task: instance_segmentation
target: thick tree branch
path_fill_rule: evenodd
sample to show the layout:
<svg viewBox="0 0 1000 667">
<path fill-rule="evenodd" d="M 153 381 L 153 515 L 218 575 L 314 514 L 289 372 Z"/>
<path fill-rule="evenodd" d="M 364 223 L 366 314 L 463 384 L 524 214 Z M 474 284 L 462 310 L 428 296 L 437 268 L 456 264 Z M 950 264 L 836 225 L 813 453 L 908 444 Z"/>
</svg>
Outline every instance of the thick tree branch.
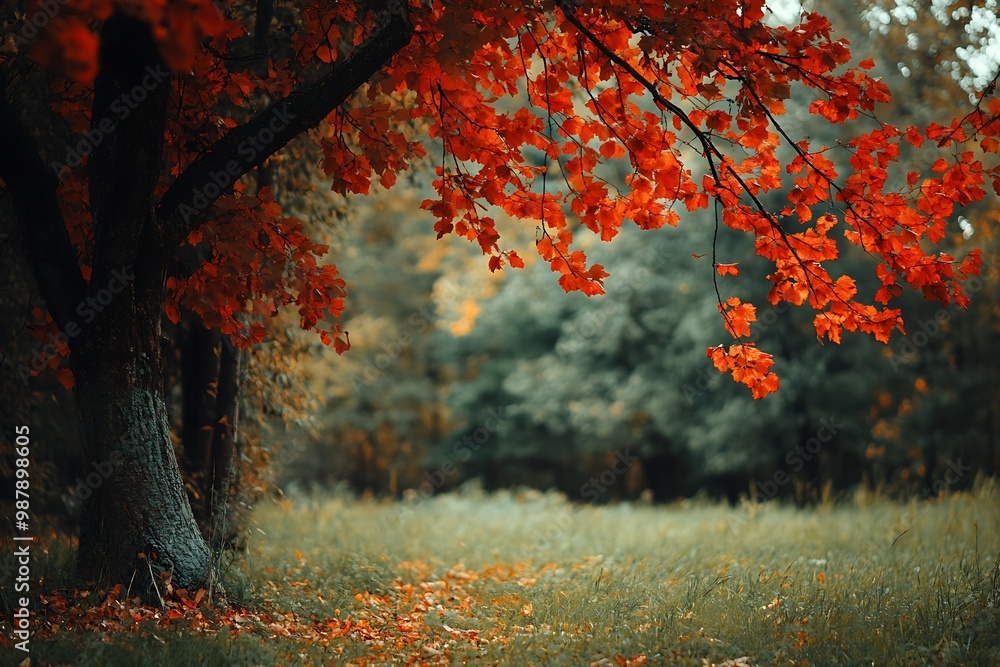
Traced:
<svg viewBox="0 0 1000 667">
<path fill-rule="evenodd" d="M 396 5 L 386 15 L 386 22 L 379 27 L 343 62 L 337 64 L 332 72 L 314 84 L 300 88 L 247 123 L 230 131 L 189 165 L 166 192 L 157 208 L 157 218 L 163 226 L 163 240 L 169 252 L 204 221 L 206 209 L 243 174 L 258 166 L 300 134 L 316 126 L 389 61 L 392 56 L 409 43 L 413 30 L 403 7 Z"/>
<path fill-rule="evenodd" d="M 76 254 L 66 228 L 56 193 L 57 181 L 52 171 L 45 166 L 26 128 L 8 99 L 6 71 L 0 67 L 0 175 L 11 194 L 24 244 L 25 253 L 50 312 L 57 325 L 62 328 L 76 316 L 76 310 L 84 296 L 87 286 L 79 267 Z"/>
</svg>

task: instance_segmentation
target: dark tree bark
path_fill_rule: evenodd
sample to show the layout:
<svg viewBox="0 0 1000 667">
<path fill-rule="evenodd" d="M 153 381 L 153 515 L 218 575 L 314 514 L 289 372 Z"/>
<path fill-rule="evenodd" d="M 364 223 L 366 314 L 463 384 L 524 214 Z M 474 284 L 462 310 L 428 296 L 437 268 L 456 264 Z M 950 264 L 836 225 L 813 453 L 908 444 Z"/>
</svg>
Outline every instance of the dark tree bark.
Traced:
<svg viewBox="0 0 1000 667">
<path fill-rule="evenodd" d="M 159 300 L 150 297 L 145 303 L 123 299 L 112 302 L 109 312 L 74 348 L 78 404 L 83 421 L 87 463 L 111 464 L 113 472 L 85 503 L 81 524 L 78 566 L 82 577 L 103 582 L 129 582 L 135 574 L 137 582 L 149 583 L 150 575 L 163 570 L 171 571 L 174 583 L 181 586 L 201 586 L 208 580 L 210 554 L 193 516 L 174 455 L 163 397 L 159 333 Z"/>
<path fill-rule="evenodd" d="M 274 15 L 274 11 L 273 0 L 257 0 L 254 31 L 254 42 L 257 52 L 266 63 L 269 55 L 268 40 L 270 32 L 270 25 Z"/>
<path fill-rule="evenodd" d="M 214 389 L 218 382 L 220 366 L 219 351 L 220 337 L 214 332 L 205 328 L 192 316 L 186 323 L 179 344 L 181 351 L 182 416 L 181 438 L 186 468 L 192 471 L 203 471 L 208 469 L 211 456 L 211 447 L 216 416 L 216 401 L 217 393 Z"/>
<path fill-rule="evenodd" d="M 211 513 L 211 539 L 214 547 L 222 546 L 229 538 L 232 526 L 229 514 L 228 501 L 235 482 L 234 465 L 237 453 L 239 398 L 245 355 L 243 351 L 223 344 L 218 382 L 217 418 L 213 434 L 210 467 L 210 483 L 207 487 L 209 505 Z"/>
<path fill-rule="evenodd" d="M 176 180 L 158 205 L 153 192 L 160 177 L 167 103 L 172 88 L 146 23 L 117 15 L 106 21 L 101 34 L 100 70 L 94 88 L 92 124 L 112 122 L 115 127 L 91 153 L 88 163 L 90 202 L 95 232 L 90 281 L 85 280 L 60 211 L 56 177 L 41 157 L 16 105 L 11 103 L 7 72 L 0 67 L 0 175 L 11 195 L 28 261 L 56 326 L 68 334 L 88 470 L 94 464 L 111 472 L 84 505 L 78 562 L 81 576 L 104 583 L 138 584 L 168 570 L 175 585 L 190 588 L 206 585 L 210 577 L 209 549 L 193 516 L 171 443 L 165 400 L 160 326 L 167 268 L 181 242 L 204 221 L 206 211 L 218 195 L 195 211 L 190 204 L 215 172 L 237 158 L 244 173 L 257 167 L 302 132 L 317 125 L 411 40 L 412 29 L 402 7 L 384 17 L 385 23 L 327 76 L 294 92 L 208 148 Z M 143 83 L 151 70 L 164 72 L 163 81 L 148 91 L 147 99 L 120 120 L 110 107 L 121 94 Z M 234 411 L 210 461 L 220 472 L 219 483 L 227 486 L 233 451 Z M 238 155 L 238 145 L 277 118 L 286 126 L 249 161 Z M 221 363 L 220 391 L 235 392 L 234 379 L 239 377 L 238 355 Z"/>
<path fill-rule="evenodd" d="M 181 417 L 180 438 L 183 455 L 180 463 L 194 515 L 204 537 L 215 547 L 229 540 L 234 529 L 227 506 L 235 482 L 234 465 L 237 454 L 237 434 L 240 390 L 246 359 L 245 353 L 235 348 L 217 331 L 206 329 L 197 314 L 186 312 L 175 341 L 181 368 Z"/>
<path fill-rule="evenodd" d="M 182 454 L 180 465 L 195 518 L 205 539 L 215 546 L 225 543 L 231 536 L 233 528 L 227 506 L 234 484 L 239 399 L 243 368 L 246 362 L 243 351 L 236 349 L 217 331 L 206 329 L 197 314 L 185 312 L 174 342 L 180 362 L 181 409 L 180 441 Z"/>
<path fill-rule="evenodd" d="M 163 390 L 160 326 L 168 252 L 155 241 L 157 223 L 152 211 L 154 189 L 159 178 L 166 113 L 171 87 L 168 78 L 149 90 L 147 99 L 118 122 L 115 130 L 93 150 L 88 163 L 91 210 L 95 227 L 95 246 L 90 294 L 94 294 L 96 314 L 72 345 L 72 358 L 88 463 L 113 466 L 113 472 L 86 502 L 82 518 L 78 568 L 83 577 L 104 582 L 131 581 L 133 576 L 146 583 L 145 592 L 152 595 L 157 571 L 170 571 L 178 586 L 195 587 L 206 584 L 209 573 L 209 550 L 199 532 L 182 484 L 170 436 Z M 111 104 L 122 95 L 149 80 L 150 72 L 165 72 L 148 27 L 139 21 L 115 16 L 105 24 L 101 37 L 100 72 L 95 82 L 92 126 L 114 117 Z M 106 306 L 101 289 L 112 293 Z"/>
<path fill-rule="evenodd" d="M 182 324 L 178 329 L 177 345 L 181 362 L 181 445 L 183 454 L 182 465 L 186 480 L 191 488 L 191 501 L 195 516 L 207 538 L 210 521 L 211 509 L 207 501 L 211 486 L 212 445 L 217 421 L 218 385 L 219 380 L 221 336 L 216 332 L 206 329 L 195 314 L 186 312 Z"/>
</svg>

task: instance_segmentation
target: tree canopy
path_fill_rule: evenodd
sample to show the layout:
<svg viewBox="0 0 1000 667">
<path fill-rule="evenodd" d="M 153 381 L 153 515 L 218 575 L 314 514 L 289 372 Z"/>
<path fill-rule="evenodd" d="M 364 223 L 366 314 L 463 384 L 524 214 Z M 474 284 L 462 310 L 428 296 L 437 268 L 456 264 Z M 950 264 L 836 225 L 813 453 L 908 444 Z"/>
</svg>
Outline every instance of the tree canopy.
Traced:
<svg viewBox="0 0 1000 667">
<path fill-rule="evenodd" d="M 322 149 L 322 167 L 337 191 L 366 193 L 374 179 L 389 187 L 411 162 L 437 145 L 437 196 L 423 203 L 439 217 L 435 229 L 477 242 L 495 269 L 523 264 L 517 250 L 505 246 L 491 212 L 501 210 L 540 229 L 537 249 L 567 289 L 600 294 L 606 272 L 573 243 L 584 232 L 610 241 L 628 220 L 645 229 L 677 224 L 680 211 L 717 206 L 720 223 L 750 234 L 757 253 L 772 262 L 770 301 L 814 307 L 817 336 L 837 342 L 843 330 L 864 330 L 883 342 L 904 325 L 894 301 L 905 283 L 938 300 L 966 304 L 959 279 L 978 270 L 978 257 L 959 261 L 922 243 L 939 241 L 954 207 L 982 198 L 984 181 L 997 175 L 980 161 L 980 152 L 996 152 L 995 102 L 961 119 L 918 128 L 877 123 L 876 105 L 891 99 L 885 83 L 868 75 L 872 61 L 853 63 L 847 41 L 835 38 L 827 18 L 809 12 L 792 28 L 766 23 L 764 2 L 442 3 L 229 3 L 223 12 L 207 1 L 188 3 L 97 3 L 63 8 L 26 48 L 31 57 L 71 78 L 53 96 L 53 110 L 75 129 L 90 167 L 126 149 L 139 162 L 152 156 L 131 143 L 125 130 L 147 107 L 145 88 L 125 86 L 99 63 L 123 62 L 141 39 L 124 34 L 115 48 L 107 44 L 108 26 L 149 24 L 158 54 L 175 74 L 166 85 L 133 61 L 130 81 L 157 87 L 166 106 L 164 166 L 145 168 L 157 193 L 154 228 L 122 244 L 121 261 L 145 243 L 165 250 L 210 239 L 214 257 L 190 276 L 170 278 L 166 314 L 174 320 L 183 304 L 242 345 L 262 340 L 266 328 L 240 320 L 239 312 L 271 313 L 277 305 L 295 303 L 303 325 L 345 349 L 348 341 L 324 316 L 340 314 L 343 283 L 331 266 L 318 263 L 326 248 L 309 240 L 298 221 L 284 216 L 267 191 L 251 194 L 239 178 L 304 132 Z M 101 235 L 85 213 L 109 196 L 128 199 L 112 184 L 89 183 L 83 168 L 72 168 L 72 149 L 47 161 L 63 182 L 58 192 L 70 243 L 47 243 L 48 269 L 60 277 L 49 310 L 75 306 L 100 259 Z M 709 350 L 712 360 L 761 397 L 778 386 L 770 355 L 745 341 L 759 304 L 744 303 L 719 279 L 720 309 L 736 344 Z M 834 146 L 791 135 L 780 119 L 792 92 L 811 96 L 809 127 L 871 119 L 854 139 Z M 853 278 L 835 270 L 840 234 L 873 255 L 882 288 L 873 295 L 858 293 Z M 927 140 L 954 151 L 933 163 L 930 173 L 892 171 L 900 153 Z M 50 181 L 21 145 L 10 145 L 4 178 L 11 187 L 30 175 L 35 186 Z M 795 177 L 786 205 L 772 211 L 761 198 L 780 186 L 782 170 Z M 625 188 L 609 184 L 601 168 L 616 160 L 628 161 Z M 837 168 L 833 151 L 850 153 L 850 172 Z M 739 267 L 715 261 L 719 277 L 738 275 Z M 25 26 L 47 9 L 38 3 L 26 12 Z M 264 20 L 277 29 L 253 31 Z"/>
</svg>

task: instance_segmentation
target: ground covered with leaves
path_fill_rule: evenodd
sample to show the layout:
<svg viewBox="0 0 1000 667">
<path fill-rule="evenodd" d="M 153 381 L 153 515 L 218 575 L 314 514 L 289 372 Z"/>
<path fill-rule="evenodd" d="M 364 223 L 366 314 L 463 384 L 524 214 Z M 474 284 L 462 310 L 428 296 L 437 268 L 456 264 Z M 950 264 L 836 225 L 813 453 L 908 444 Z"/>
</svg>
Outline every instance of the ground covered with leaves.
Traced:
<svg viewBox="0 0 1000 667">
<path fill-rule="evenodd" d="M 693 501 L 666 507 L 625 504 L 582 508 L 552 494 L 467 492 L 417 502 L 390 504 L 331 496 L 292 496 L 288 502 L 261 507 L 247 551 L 219 558 L 230 604 L 224 608 L 212 607 L 204 591 L 175 590 L 162 581 L 163 606 L 143 605 L 131 590 L 95 591 L 70 582 L 71 550 L 67 540 L 49 537 L 48 554 L 35 565 L 44 591 L 35 612 L 31 665 L 296 665 L 469 664 L 629 666 L 650 664 L 739 667 L 773 665 L 1000 665 L 1000 488 L 985 482 L 973 493 L 904 504 L 864 495 L 806 510 L 773 504 L 732 507 Z M 2 655 L 16 664 L 25 656 L 12 648 L 9 615 L 2 624 Z M 5 589 L 4 613 L 9 613 L 11 590 Z"/>
</svg>

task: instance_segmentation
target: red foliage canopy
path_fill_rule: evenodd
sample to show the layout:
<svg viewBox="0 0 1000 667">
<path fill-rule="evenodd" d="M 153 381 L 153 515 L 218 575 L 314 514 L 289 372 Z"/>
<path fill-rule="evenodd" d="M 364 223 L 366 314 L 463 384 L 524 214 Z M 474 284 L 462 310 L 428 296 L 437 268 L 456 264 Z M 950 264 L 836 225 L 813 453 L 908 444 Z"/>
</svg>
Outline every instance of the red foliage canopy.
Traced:
<svg viewBox="0 0 1000 667">
<path fill-rule="evenodd" d="M 757 254 L 773 263 L 769 300 L 814 308 L 817 336 L 839 343 L 843 330 L 867 332 L 884 342 L 904 323 L 893 303 L 903 282 L 944 303 L 967 304 L 960 280 L 980 270 L 978 253 L 960 261 L 933 250 L 955 208 L 983 198 L 987 177 L 1000 193 L 1000 167 L 985 168 L 979 156 L 998 150 L 1000 101 L 942 126 L 898 128 L 879 122 L 847 143 L 852 171 L 842 175 L 828 156 L 831 147 L 792 138 L 778 122 L 793 91 L 810 99 L 814 122 L 840 124 L 873 114 L 891 95 L 883 83 L 869 75 L 871 60 L 852 66 L 848 43 L 833 37 L 828 19 L 810 12 L 793 29 L 767 24 L 763 0 L 641 0 L 496 2 L 416 0 L 313 2 L 305 0 L 213 3 L 208 0 L 80 0 L 65 4 L 30 47 L 30 56 L 73 80 L 54 89 L 55 109 L 82 135 L 98 123 L 90 112 L 91 84 L 97 74 L 100 23 L 117 11 L 148 22 L 173 77 L 157 210 L 164 218 L 184 220 L 182 242 L 212 241 L 213 259 L 189 277 L 170 281 L 166 316 L 176 320 L 180 303 L 245 344 L 261 340 L 265 330 L 243 326 L 237 312 L 272 313 L 278 305 L 296 303 L 305 328 L 317 328 L 341 350 L 348 344 L 337 327 L 322 324 L 325 316 L 342 312 L 343 283 L 332 267 L 318 264 L 326 249 L 308 239 L 299 221 L 285 216 L 266 190 L 250 195 L 238 179 L 230 190 L 202 181 L 202 204 L 177 200 L 172 191 L 234 136 L 249 156 L 236 172 L 260 164 L 299 132 L 258 151 L 246 129 L 227 109 L 274 108 L 360 62 L 375 62 L 376 75 L 330 113 L 303 122 L 326 156 L 321 165 L 338 192 L 366 194 L 375 177 L 386 187 L 431 145 L 441 147 L 434 197 L 423 204 L 435 214 L 437 235 L 456 234 L 479 244 L 493 269 L 524 264 L 516 251 L 504 247 L 491 212 L 502 211 L 542 230 L 536 249 L 566 289 L 601 294 L 606 271 L 573 246 L 575 235 L 588 231 L 610 242 L 627 219 L 646 230 L 679 223 L 682 213 L 717 205 L 723 224 L 752 235 Z M 778 387 L 771 356 L 745 341 L 756 313 L 753 305 L 719 295 L 719 306 L 734 344 L 707 351 L 714 363 L 761 397 Z M 61 206 L 86 275 L 91 228 L 85 170 L 61 169 Z M 871 254 L 883 288 L 870 298 L 859 295 L 853 279 L 829 273 L 838 256 L 837 234 Z M 932 173 L 892 176 L 903 142 L 919 147 L 926 139 L 942 148 L 975 140 L 980 141 L 934 163 Z M 270 55 L 263 70 L 239 65 L 263 7 L 273 11 Z M 609 182 L 601 165 L 626 159 L 631 168 L 624 185 Z M 767 210 L 761 196 L 791 183 L 786 207 Z M 712 260 L 718 280 L 739 270 Z M 786 165 L 778 159 L 781 144 L 795 155 Z M 402 35 L 401 48 L 383 39 L 391 31 Z M 46 10 L 36 0 L 24 16 Z"/>
</svg>

